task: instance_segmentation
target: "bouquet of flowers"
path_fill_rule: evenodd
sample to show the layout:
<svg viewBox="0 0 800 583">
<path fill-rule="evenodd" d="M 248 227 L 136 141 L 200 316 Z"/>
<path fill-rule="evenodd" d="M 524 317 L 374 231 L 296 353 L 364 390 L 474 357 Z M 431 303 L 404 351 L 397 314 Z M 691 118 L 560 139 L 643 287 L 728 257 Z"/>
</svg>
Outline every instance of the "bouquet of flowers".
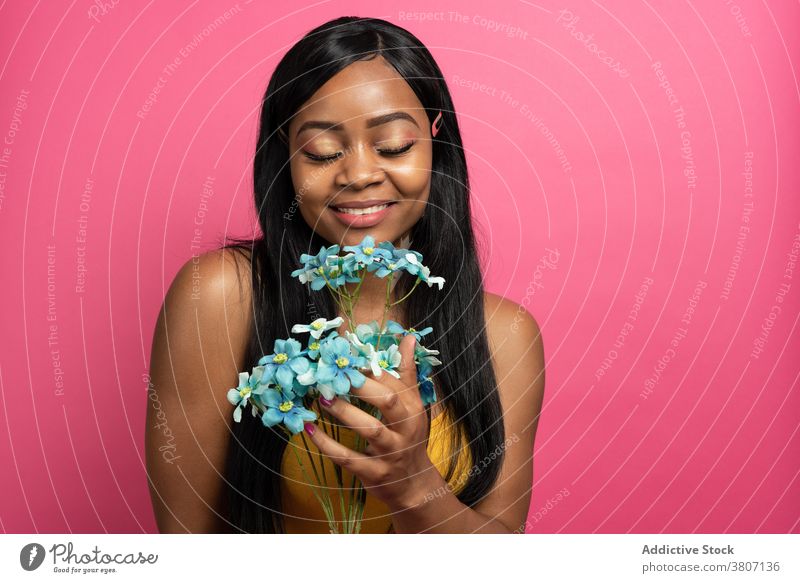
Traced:
<svg viewBox="0 0 800 583">
<path fill-rule="evenodd" d="M 436 357 L 439 352 L 420 345 L 421 338 L 433 331 L 430 326 L 419 331 L 386 319 L 389 308 L 407 299 L 421 282 L 443 289 L 444 278 L 431 276 L 420 253 L 407 249 L 399 249 L 387 240 L 376 245 L 372 236 L 366 236 L 358 246 L 344 246 L 345 254 L 339 254 L 339 245 L 321 248 L 317 255 L 301 254 L 301 267 L 291 274 L 316 292 L 324 288 L 331 293 L 338 307 L 348 318 L 348 328 L 341 337 L 337 331 L 343 322 L 342 316 L 330 320 L 320 317 L 307 324 L 294 324 L 292 333 L 310 335 L 305 346 L 293 338 L 275 340 L 273 353 L 262 357 L 250 372 L 240 372 L 238 386 L 228 390 L 227 398 L 234 407 L 233 420 L 240 423 L 244 409 L 250 406 L 253 417 L 260 416 L 263 426 L 282 429 L 290 437 L 301 432 L 317 487 L 312 486 L 325 514 L 332 532 L 337 532 L 340 522 L 344 533 L 359 533 L 365 498 L 364 488 L 354 475 L 348 509 L 344 509 L 344 495 L 340 497 L 343 519 L 336 521 L 330 496 L 322 481 L 315 461 L 302 434 L 304 422 L 317 420 L 317 415 L 310 407 L 314 399 L 321 396 L 329 400 L 336 396 L 351 402 L 351 396 L 356 397 L 354 404 L 380 419 L 380 410 L 358 399 L 357 391 L 365 382 L 364 370 L 379 378 L 384 372 L 397 377 L 402 358 L 398 347 L 404 335 L 413 334 L 417 339 L 414 356 L 421 399 L 425 405 L 435 402 L 436 396 L 431 376 L 434 366 L 442 364 Z M 382 320 L 355 325 L 352 310 L 358 301 L 361 285 L 367 275 L 387 279 L 386 298 Z M 404 273 L 416 278 L 412 288 L 402 299 L 391 301 L 392 281 Z M 296 450 L 291 447 L 307 480 L 312 483 Z M 343 488 L 341 468 L 335 465 L 340 493 Z M 366 444 L 356 435 L 356 450 L 362 451 Z M 345 287 L 346 283 L 356 284 L 351 294 Z M 333 438 L 338 440 L 338 432 L 332 429 Z"/>
</svg>

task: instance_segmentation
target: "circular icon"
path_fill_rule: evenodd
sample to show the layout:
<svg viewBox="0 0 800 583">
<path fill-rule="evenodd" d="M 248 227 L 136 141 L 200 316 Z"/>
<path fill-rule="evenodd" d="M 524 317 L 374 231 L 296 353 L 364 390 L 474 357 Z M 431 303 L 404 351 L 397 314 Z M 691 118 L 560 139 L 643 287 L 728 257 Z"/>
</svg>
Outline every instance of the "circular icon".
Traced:
<svg viewBox="0 0 800 583">
<path fill-rule="evenodd" d="M 45 558 L 45 550 L 43 546 L 37 543 L 30 543 L 23 547 L 20 553 L 20 563 L 23 569 L 27 571 L 32 571 L 36 569 L 41 565 Z"/>
</svg>

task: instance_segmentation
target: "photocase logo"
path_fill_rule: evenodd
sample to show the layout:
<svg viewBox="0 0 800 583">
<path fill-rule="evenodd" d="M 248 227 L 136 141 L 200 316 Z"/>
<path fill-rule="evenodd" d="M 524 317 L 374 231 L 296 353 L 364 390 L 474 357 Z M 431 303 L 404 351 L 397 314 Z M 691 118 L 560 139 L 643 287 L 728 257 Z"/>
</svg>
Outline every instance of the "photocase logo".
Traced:
<svg viewBox="0 0 800 583">
<path fill-rule="evenodd" d="M 37 543 L 30 543 L 23 547 L 20 553 L 20 563 L 23 569 L 27 571 L 32 571 L 38 568 L 44 561 L 46 553 L 44 547 Z"/>
</svg>

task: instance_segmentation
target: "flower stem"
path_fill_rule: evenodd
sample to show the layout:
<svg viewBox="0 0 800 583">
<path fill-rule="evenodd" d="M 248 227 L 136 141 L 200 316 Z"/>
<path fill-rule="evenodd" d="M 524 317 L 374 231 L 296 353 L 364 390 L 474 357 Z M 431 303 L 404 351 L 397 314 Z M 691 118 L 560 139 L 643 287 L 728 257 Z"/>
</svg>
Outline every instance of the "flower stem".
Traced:
<svg viewBox="0 0 800 583">
<path fill-rule="evenodd" d="M 320 504 L 331 528 L 336 534 L 338 531 L 333 513 L 331 501 L 328 493 L 324 492 L 325 501 L 315 487 L 311 484 L 311 480 L 304 468 L 299 455 L 294 449 L 292 449 L 302 473 Z M 311 461 L 312 467 L 318 483 L 321 486 L 315 465 L 306 441 L 304 435 L 301 435 L 303 441 L 307 452 Z M 292 447 L 290 443 L 288 447 Z"/>
<path fill-rule="evenodd" d="M 358 301 L 360 292 L 360 289 L 367 274 L 367 270 L 366 266 L 360 270 L 359 275 L 360 280 L 358 284 L 353 293 L 354 300 L 352 305 L 354 306 Z"/>
<path fill-rule="evenodd" d="M 411 289 L 404 297 L 397 301 L 389 305 L 392 306 L 400 303 L 410 296 L 413 292 L 417 286 L 422 280 L 418 277 Z"/>
<path fill-rule="evenodd" d="M 344 492 L 343 469 L 339 464 L 335 464 L 335 471 L 339 490 L 340 508 L 342 515 L 343 527 L 346 514 L 344 504 Z M 339 434 L 338 423 L 332 421 L 332 425 L 335 436 L 334 439 L 341 444 Z"/>
<path fill-rule="evenodd" d="M 391 273 L 387 281 L 387 285 L 385 303 L 382 317 L 379 329 L 377 344 L 377 349 L 380 350 L 382 333 L 384 328 L 385 323 L 388 310 L 392 304 L 390 304 L 391 293 L 392 289 L 392 282 L 394 277 L 394 273 Z"/>
<path fill-rule="evenodd" d="M 342 513 L 342 521 L 344 526 L 345 515 L 344 517 L 343 486 L 342 470 L 340 466 L 334 463 L 333 466 L 334 472 L 339 490 L 340 498 L 340 505 Z M 338 431 L 336 423 L 328 419 L 327 424 L 330 430 L 325 428 L 325 416 L 321 414 L 321 419 L 323 423 L 323 430 L 336 441 L 339 441 Z M 323 473 L 324 471 L 324 459 L 323 461 Z M 325 477 L 326 483 L 327 485 L 327 477 Z"/>
</svg>

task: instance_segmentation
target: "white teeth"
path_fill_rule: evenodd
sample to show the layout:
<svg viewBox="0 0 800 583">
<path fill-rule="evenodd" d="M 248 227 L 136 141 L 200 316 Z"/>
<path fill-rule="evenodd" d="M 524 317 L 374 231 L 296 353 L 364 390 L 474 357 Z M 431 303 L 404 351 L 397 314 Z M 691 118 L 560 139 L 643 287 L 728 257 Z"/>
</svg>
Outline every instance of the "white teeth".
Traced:
<svg viewBox="0 0 800 583">
<path fill-rule="evenodd" d="M 350 208 L 344 208 L 334 207 L 337 211 L 342 212 L 346 214 L 359 215 L 372 214 L 380 211 L 389 207 L 388 203 L 383 205 L 379 205 L 362 209 Z"/>
</svg>

